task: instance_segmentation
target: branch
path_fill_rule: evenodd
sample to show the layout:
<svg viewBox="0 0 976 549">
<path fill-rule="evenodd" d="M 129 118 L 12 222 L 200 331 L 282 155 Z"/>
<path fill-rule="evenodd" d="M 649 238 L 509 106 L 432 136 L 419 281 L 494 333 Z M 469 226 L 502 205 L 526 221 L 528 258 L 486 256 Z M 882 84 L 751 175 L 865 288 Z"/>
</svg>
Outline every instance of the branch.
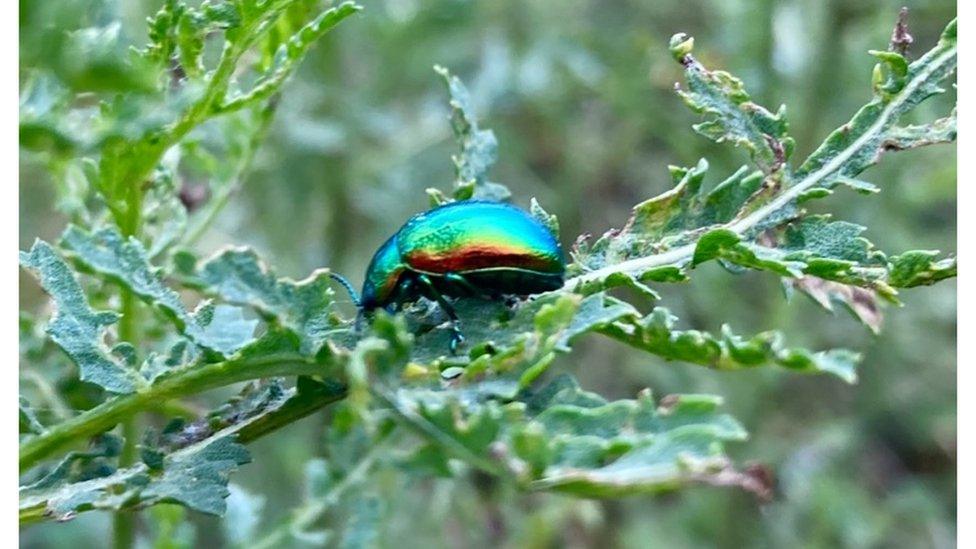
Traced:
<svg viewBox="0 0 976 549">
<path fill-rule="evenodd" d="M 211 389 L 225 386 L 242 381 L 279 376 L 316 375 L 337 371 L 338 363 L 334 358 L 324 361 L 316 361 L 295 353 L 284 353 L 256 358 L 234 359 L 182 370 L 160 380 L 145 390 L 117 397 L 66 421 L 50 427 L 45 433 L 27 439 L 20 447 L 19 467 L 21 471 L 25 471 L 47 457 L 75 443 L 108 430 L 121 421 L 137 413 L 157 407 L 159 402 L 175 398 L 181 398 Z M 343 393 L 336 396 L 336 401 L 344 397 Z"/>
</svg>

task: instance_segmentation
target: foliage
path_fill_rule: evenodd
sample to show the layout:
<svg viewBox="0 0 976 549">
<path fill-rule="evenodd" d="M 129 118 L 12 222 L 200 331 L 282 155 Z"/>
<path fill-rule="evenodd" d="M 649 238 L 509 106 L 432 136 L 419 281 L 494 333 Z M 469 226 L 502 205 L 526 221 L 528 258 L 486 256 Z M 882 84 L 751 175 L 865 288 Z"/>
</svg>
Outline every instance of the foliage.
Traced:
<svg viewBox="0 0 976 549">
<path fill-rule="evenodd" d="M 840 186 L 874 194 L 878 187 L 855 178 L 887 153 L 955 139 L 955 113 L 927 124 L 902 125 L 901 117 L 934 94 L 956 68 L 956 23 L 950 23 L 935 48 L 910 64 L 898 51 L 877 52 L 872 100 L 798 164 L 784 106 L 772 111 L 753 103 L 742 82 L 727 72 L 707 69 L 693 56 L 693 41 L 681 34 L 671 39 L 671 53 L 684 69 L 686 88 L 678 93 L 689 107 L 706 118 L 693 129 L 710 140 L 746 148 L 752 163 L 710 187 L 704 183 L 710 164 L 670 168 L 673 189 L 637 204 L 622 228 L 573 246 L 571 276 L 563 289 L 512 304 L 469 299 L 457 303 L 467 342 L 460 355 L 448 353 L 449 328 L 436 305 L 422 300 L 397 316 L 380 315 L 366 327 L 343 315 L 324 268 L 299 281 L 280 276 L 249 248 L 230 248 L 201 260 L 193 247 L 237 189 L 273 115 L 279 91 L 317 39 L 360 8 L 350 3 L 319 11 L 309 2 L 277 0 L 191 4 L 169 0 L 149 22 L 149 45 L 129 50 L 114 25 L 79 30 L 65 48 L 92 52 L 91 59 L 110 66 L 84 65 L 28 74 L 21 97 L 21 140 L 25 148 L 43 159 L 63 190 L 59 206 L 72 221 L 56 246 L 39 239 L 20 259 L 51 299 L 55 312 L 44 325 L 48 337 L 70 359 L 79 379 L 103 390 L 89 410 L 50 423 L 21 397 L 21 521 L 65 520 L 92 509 L 117 511 L 120 517 L 159 503 L 176 503 L 203 513 L 223 514 L 229 475 L 251 459 L 245 444 L 340 400 L 329 427 L 331 460 L 308 464 L 309 492 L 292 519 L 257 545 L 274 546 L 286 538 L 337 539 L 351 546 L 369 545 L 386 510 L 374 493 L 348 495 L 373 470 L 456 478 L 477 471 L 518 490 L 601 498 L 673 490 L 692 484 L 738 487 L 769 499 L 773 489 L 763 468 L 736 466 L 723 445 L 747 438 L 742 424 L 719 409 L 722 399 L 712 395 L 653 395 L 646 389 L 630 399 L 611 400 L 583 389 L 573 376 L 547 374 L 557 356 L 570 355 L 585 334 L 601 334 L 649 355 L 728 371 L 774 365 L 800 372 L 829 373 L 854 383 L 859 354 L 841 348 L 816 351 L 788 344 L 778 330 L 742 337 L 724 324 L 719 334 L 677 327 L 678 319 L 664 306 L 644 307 L 666 284 L 686 281 L 712 259 L 731 271 L 765 270 L 826 306 L 840 300 L 874 330 L 879 321 L 869 313 L 878 298 L 897 303 L 900 290 L 954 277 L 956 261 L 922 249 L 887 255 L 861 236 L 867 228 L 805 209 Z M 498 155 L 495 135 L 478 125 L 470 95 L 459 79 L 438 66 L 450 92 L 450 123 L 458 144 L 453 193 L 427 190 L 433 203 L 471 198 L 511 199 L 511 190 L 486 178 Z M 243 381 L 253 381 L 236 398 L 196 420 L 169 420 L 158 436 L 141 424 L 150 412 L 173 418 L 187 415 L 186 398 Z M 347 499 L 349 519 L 341 532 L 308 531 L 320 517 Z M 90 71 L 117 71 L 121 89 L 92 89 Z M 559 234 L 558 220 L 533 199 L 531 211 Z M 254 515 L 260 506 L 241 493 L 235 512 Z M 47 460 L 91 438 L 89 450 L 69 452 L 55 465 Z"/>
</svg>

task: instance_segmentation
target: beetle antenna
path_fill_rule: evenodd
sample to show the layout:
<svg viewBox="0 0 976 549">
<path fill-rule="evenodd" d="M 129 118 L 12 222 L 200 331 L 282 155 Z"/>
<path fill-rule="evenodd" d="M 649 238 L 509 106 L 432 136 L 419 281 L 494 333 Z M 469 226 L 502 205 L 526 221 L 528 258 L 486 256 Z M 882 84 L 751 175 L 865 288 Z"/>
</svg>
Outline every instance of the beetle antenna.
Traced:
<svg viewBox="0 0 976 549">
<path fill-rule="evenodd" d="M 329 270 L 329 276 L 335 281 L 342 285 L 349 294 L 353 302 L 357 308 L 362 309 L 361 298 L 350 282 L 344 277 Z"/>
</svg>

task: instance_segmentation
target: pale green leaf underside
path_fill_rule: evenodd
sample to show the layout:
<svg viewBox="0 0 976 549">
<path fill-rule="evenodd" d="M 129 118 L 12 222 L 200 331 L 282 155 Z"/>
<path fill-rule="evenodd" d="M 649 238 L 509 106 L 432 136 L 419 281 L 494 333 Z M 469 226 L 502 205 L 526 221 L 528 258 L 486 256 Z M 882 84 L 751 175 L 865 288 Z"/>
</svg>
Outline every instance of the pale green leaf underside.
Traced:
<svg viewBox="0 0 976 549">
<path fill-rule="evenodd" d="M 113 393 L 130 393 L 142 384 L 142 380 L 118 357 L 105 345 L 105 333 L 108 327 L 116 323 L 119 317 L 116 313 L 109 311 L 95 311 L 91 309 L 80 285 L 67 263 L 50 245 L 37 240 L 29 252 L 21 252 L 20 259 L 21 265 L 35 275 L 43 288 L 51 297 L 56 310 L 46 328 L 48 335 L 79 367 L 81 379 L 98 385 Z"/>
<path fill-rule="evenodd" d="M 303 352 L 313 354 L 333 335 L 344 330 L 333 315 L 333 300 L 334 292 L 331 288 L 331 280 L 327 270 L 318 270 L 305 279 L 300 281 L 277 277 L 253 251 L 248 249 L 228 249 L 205 261 L 194 271 L 185 274 L 185 282 L 224 302 L 251 307 L 272 322 L 293 331 L 301 338 Z"/>
<path fill-rule="evenodd" d="M 205 513 L 222 514 L 225 508 L 224 499 L 227 495 L 227 479 L 231 472 L 250 460 L 247 450 L 228 436 L 215 436 L 172 453 L 164 457 L 161 473 L 155 473 L 144 463 L 125 469 L 118 470 L 110 475 L 70 482 L 71 464 L 76 456 L 70 455 L 50 474 L 36 483 L 20 488 L 20 513 L 35 512 L 57 520 L 65 520 L 80 512 L 94 509 L 115 510 L 166 502 L 174 502 Z"/>
<path fill-rule="evenodd" d="M 194 314 L 188 312 L 178 294 L 164 283 L 161 271 L 150 264 L 146 252 L 138 240 L 124 238 L 112 228 L 106 228 L 90 233 L 72 225 L 62 235 L 62 245 L 71 251 L 78 262 L 85 267 L 121 285 L 164 313 L 186 337 L 201 347 L 218 353 L 223 356 L 230 356 L 253 339 L 256 321 L 246 321 L 230 307 L 224 306 L 216 310 L 220 317 L 220 322 L 214 322 L 214 308 L 206 307 Z"/>
</svg>

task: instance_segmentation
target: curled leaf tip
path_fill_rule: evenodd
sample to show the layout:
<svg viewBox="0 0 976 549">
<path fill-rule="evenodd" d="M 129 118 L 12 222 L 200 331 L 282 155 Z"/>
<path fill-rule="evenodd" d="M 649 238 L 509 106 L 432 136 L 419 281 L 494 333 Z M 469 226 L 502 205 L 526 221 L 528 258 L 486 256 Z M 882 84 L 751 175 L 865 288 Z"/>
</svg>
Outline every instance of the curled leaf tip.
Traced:
<svg viewBox="0 0 976 549">
<path fill-rule="evenodd" d="M 677 33 L 670 38 L 669 48 L 672 55 L 678 62 L 684 64 L 686 61 L 686 57 L 692 52 L 694 45 L 694 38 L 683 33 Z"/>
</svg>

